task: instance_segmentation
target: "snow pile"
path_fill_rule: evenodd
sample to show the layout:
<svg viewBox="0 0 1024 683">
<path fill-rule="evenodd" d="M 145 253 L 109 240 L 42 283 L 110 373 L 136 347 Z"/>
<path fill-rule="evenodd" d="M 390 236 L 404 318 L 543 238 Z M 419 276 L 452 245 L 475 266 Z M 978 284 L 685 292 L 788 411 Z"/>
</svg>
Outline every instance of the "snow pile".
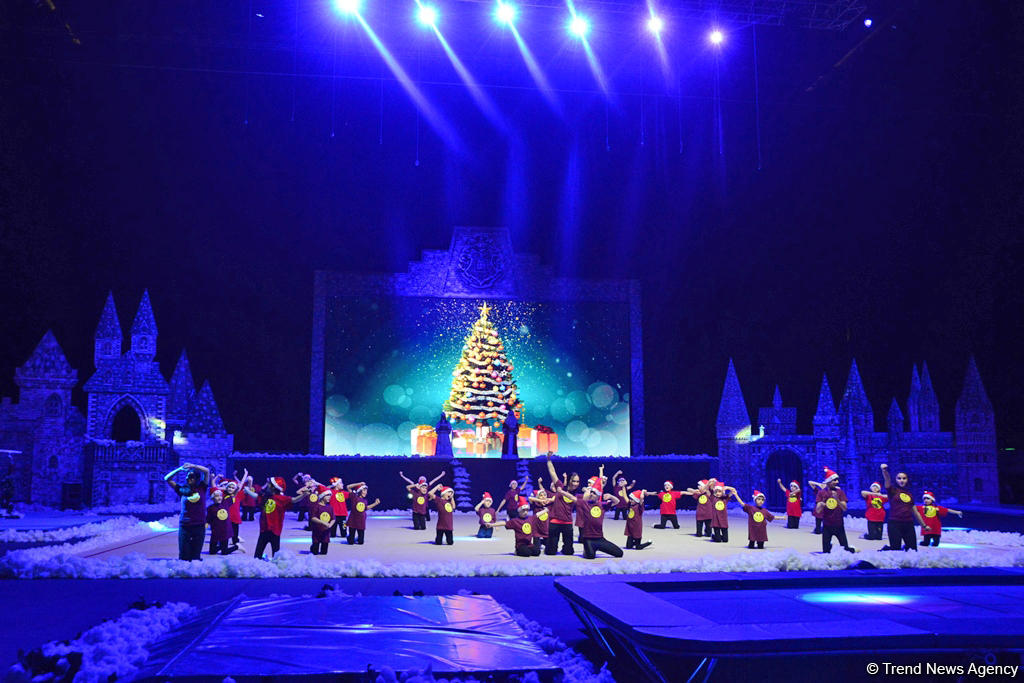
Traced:
<svg viewBox="0 0 1024 683">
<path fill-rule="evenodd" d="M 147 647 L 197 611 L 186 603 L 170 603 L 157 605 L 130 610 L 117 619 L 103 623 L 86 631 L 73 640 L 47 643 L 40 648 L 20 657 L 20 661 L 7 671 L 5 680 L 13 682 L 36 680 L 63 680 L 73 675 L 73 683 L 93 683 L 130 677 L 146 660 L 149 654 Z"/>
<path fill-rule="evenodd" d="M 603 665 L 599 671 L 595 672 L 592 663 L 552 634 L 551 630 L 504 605 L 502 605 L 520 627 L 528 639 L 542 649 L 554 663 L 562 668 L 564 672 L 563 683 L 615 683 L 615 679 L 607 669 L 607 664 Z M 524 678 L 523 683 L 532 680 L 538 680 L 537 675 L 533 673 Z"/>
<path fill-rule="evenodd" d="M 89 512 L 95 514 L 128 514 L 177 513 L 180 509 L 180 503 L 176 501 L 167 501 L 169 502 L 146 504 L 141 503 L 133 504 L 124 504 L 105 506 L 100 506 L 89 508 Z"/>
<path fill-rule="evenodd" d="M 50 543 L 65 542 L 72 539 L 85 539 L 107 534 L 115 534 L 126 529 L 134 529 L 138 532 L 141 521 L 133 517 L 118 517 L 112 519 L 76 526 L 51 529 L 6 529 L 0 530 L 0 543 Z"/>
<path fill-rule="evenodd" d="M 1017 533 L 994 531 L 970 530 L 965 531 L 957 530 L 943 530 L 941 536 L 943 542 L 963 544 L 987 544 L 1006 547 L 1024 547 L 1024 535 Z M 867 520 L 862 517 L 845 517 L 843 521 L 848 534 L 861 534 L 867 532 Z M 805 511 L 801 517 L 801 526 L 813 527 L 815 520 L 812 513 Z M 943 521 L 951 526 L 957 526 L 961 520 L 948 515 Z M 920 527 L 915 530 L 920 540 Z M 785 513 L 780 514 L 785 520 Z M 886 532 L 883 528 L 883 538 Z"/>
</svg>

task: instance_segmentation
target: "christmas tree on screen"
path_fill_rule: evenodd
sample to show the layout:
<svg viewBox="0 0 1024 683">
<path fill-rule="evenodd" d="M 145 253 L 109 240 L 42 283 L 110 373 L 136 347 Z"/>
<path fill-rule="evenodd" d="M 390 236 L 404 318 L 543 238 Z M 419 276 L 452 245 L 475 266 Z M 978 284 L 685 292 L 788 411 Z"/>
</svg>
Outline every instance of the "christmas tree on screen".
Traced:
<svg viewBox="0 0 1024 683">
<path fill-rule="evenodd" d="M 480 309 L 480 315 L 465 339 L 461 357 L 453 373 L 450 396 L 444 407 L 449 417 L 482 427 L 490 421 L 493 428 L 498 430 L 507 413 L 507 406 L 511 404 L 518 412 L 523 409 L 518 397 L 518 389 L 512 375 L 514 367 L 506 355 L 504 345 L 494 325 L 487 317 L 491 309 L 484 303 Z"/>
</svg>

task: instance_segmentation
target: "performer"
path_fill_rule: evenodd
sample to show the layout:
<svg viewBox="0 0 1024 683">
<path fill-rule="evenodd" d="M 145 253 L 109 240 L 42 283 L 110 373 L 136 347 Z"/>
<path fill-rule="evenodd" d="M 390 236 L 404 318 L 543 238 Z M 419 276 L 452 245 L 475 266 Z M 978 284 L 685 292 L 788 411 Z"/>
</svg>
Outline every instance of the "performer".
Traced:
<svg viewBox="0 0 1024 683">
<path fill-rule="evenodd" d="M 695 536 L 700 537 L 704 536 L 711 537 L 711 528 L 712 506 L 711 493 L 709 489 L 709 480 L 705 479 L 699 481 L 696 489 L 692 488 L 688 488 L 684 493 L 693 497 L 697 503 L 696 512 L 696 532 Z"/>
<path fill-rule="evenodd" d="M 554 497 L 548 494 L 543 485 L 543 478 L 537 477 L 537 488 L 532 496 L 527 498 L 531 505 L 532 515 L 535 521 L 534 526 L 536 538 L 535 543 L 538 548 L 545 545 L 550 534 L 550 508 L 554 501 Z"/>
<path fill-rule="evenodd" d="M 712 490 L 712 510 L 711 529 L 712 533 L 711 542 L 728 543 L 728 513 L 727 506 L 730 495 L 736 495 L 736 489 L 716 480 Z"/>
<path fill-rule="evenodd" d="M 870 484 L 870 490 L 860 492 L 866 503 L 865 518 L 867 522 L 867 533 L 861 537 L 868 540 L 882 540 L 882 533 L 886 515 L 884 504 L 888 499 L 887 495 L 881 494 L 881 485 L 877 481 Z"/>
<path fill-rule="evenodd" d="M 310 502 L 316 502 L 306 499 L 298 500 L 295 506 L 298 512 L 297 521 L 305 521 Z M 312 475 L 299 472 L 293 476 L 292 481 L 299 489 L 305 489 L 308 483 L 312 480 Z M 311 530 L 307 521 L 307 525 L 302 530 Z"/>
<path fill-rule="evenodd" d="M 350 494 L 348 500 L 350 507 L 347 523 L 348 530 L 347 541 L 348 545 L 357 544 L 362 545 L 364 541 L 366 525 L 367 511 L 375 508 L 381 503 L 378 497 L 373 503 L 367 504 L 368 486 L 363 482 L 356 482 L 346 487 Z"/>
<path fill-rule="evenodd" d="M 511 459 L 517 459 L 518 455 L 517 436 L 518 438 L 519 423 L 514 410 L 513 406 L 510 404 L 506 406 L 506 415 L 502 424 L 502 458 Z M 509 512 L 511 516 L 513 511 L 510 508 Z"/>
<path fill-rule="evenodd" d="M 484 492 L 481 500 L 474 508 L 478 516 L 479 524 L 479 528 L 476 536 L 479 538 L 491 538 L 493 534 L 493 527 L 488 525 L 496 520 L 496 511 L 493 507 L 493 499 L 489 492 Z"/>
<path fill-rule="evenodd" d="M 849 546 L 846 535 L 843 520 L 848 501 L 846 495 L 839 487 L 839 476 L 829 468 L 825 468 L 825 478 L 824 487 L 817 492 L 815 508 L 822 513 L 822 553 L 830 553 L 832 545 L 831 541 L 833 537 L 837 539 L 844 549 L 852 553 L 856 550 Z"/>
<path fill-rule="evenodd" d="M 452 457 L 453 453 L 451 439 L 452 428 L 447 415 L 442 411 L 440 418 L 435 428 L 436 438 L 435 457 Z"/>
<path fill-rule="evenodd" d="M 573 522 L 573 513 L 577 499 L 574 493 L 579 486 L 580 478 L 577 472 L 569 474 L 566 485 L 556 472 L 551 460 L 552 452 L 546 454 L 547 465 L 551 480 L 551 491 L 554 498 L 550 508 L 551 517 L 549 529 L 548 542 L 545 551 L 546 556 L 556 554 L 560 538 L 562 545 L 561 554 L 566 555 L 574 555 L 572 534 Z"/>
<path fill-rule="evenodd" d="M 623 554 L 623 550 L 618 546 L 603 537 L 603 522 L 606 508 L 618 504 L 618 498 L 611 494 L 602 494 L 600 487 L 600 477 L 592 477 L 576 503 L 577 516 L 583 519 L 582 541 L 584 548 L 584 558 L 589 559 L 595 559 L 598 551 L 620 558 Z"/>
<path fill-rule="evenodd" d="M 239 480 L 236 472 L 233 480 L 227 481 L 224 487 L 224 499 L 230 503 L 229 510 L 229 519 L 232 526 L 232 543 L 236 546 L 240 545 L 239 536 L 240 524 L 242 520 L 241 507 L 243 500 L 249 498 L 242 493 L 243 488 L 251 479 L 246 469 L 244 470 L 243 477 Z"/>
<path fill-rule="evenodd" d="M 936 505 L 936 499 L 932 491 L 925 491 L 922 496 L 923 506 L 917 506 L 917 511 L 924 523 L 922 527 L 922 546 L 939 546 L 942 529 L 941 519 L 950 513 L 962 518 L 962 511 Z"/>
<path fill-rule="evenodd" d="M 256 513 L 259 507 L 258 498 L 263 486 L 254 484 L 251 475 L 246 485 L 241 486 L 240 494 L 242 511 L 242 521 L 254 521 Z M 256 497 L 245 494 L 246 487 L 253 490 L 256 493 Z"/>
<path fill-rule="evenodd" d="M 767 538 L 767 522 L 774 521 L 775 516 L 763 507 L 766 499 L 763 493 L 755 489 L 753 493 L 754 506 L 747 504 L 739 497 L 737 492 L 733 490 L 733 496 L 748 515 L 748 549 L 763 549 Z"/>
<path fill-rule="evenodd" d="M 916 535 L 913 522 L 915 518 L 923 528 L 925 523 L 913 501 L 913 496 L 909 489 L 909 476 L 904 472 L 897 473 L 895 485 L 891 479 L 887 464 L 883 463 L 881 467 L 884 485 L 888 497 L 889 509 L 887 530 L 888 534 L 888 544 L 883 546 L 880 550 L 917 550 Z"/>
<path fill-rule="evenodd" d="M 330 531 L 334 527 L 335 515 L 333 511 L 332 502 L 335 492 L 329 488 L 319 493 L 317 502 L 311 505 L 309 509 L 310 516 L 311 538 L 310 553 L 316 555 L 327 555 L 330 538 Z"/>
<path fill-rule="evenodd" d="M 428 489 L 433 486 L 445 476 L 446 471 L 442 470 L 440 474 L 428 482 L 427 478 L 421 475 L 415 483 L 408 479 L 400 470 L 399 475 L 407 484 L 406 488 L 410 493 L 413 503 L 413 529 L 426 529 L 426 522 L 430 521 L 429 508 L 427 504 L 427 499 Z M 417 520 L 417 514 L 423 515 L 422 519 Z"/>
<path fill-rule="evenodd" d="M 259 495 L 252 487 L 244 490 L 245 494 L 257 499 L 262 509 L 259 521 L 260 531 L 254 555 L 258 559 L 262 559 L 265 548 L 269 543 L 273 557 L 280 549 L 280 537 L 282 532 L 285 512 L 295 503 L 304 498 L 307 492 L 305 488 L 299 490 L 294 498 L 284 494 L 286 483 L 282 477 L 274 477 L 267 480 L 260 490 Z"/>
<path fill-rule="evenodd" d="M 230 509 L 232 504 L 224 495 L 222 489 L 214 488 L 211 493 L 211 502 L 206 512 L 207 516 L 206 520 L 210 528 L 209 554 L 213 555 L 218 553 L 226 555 L 238 550 L 238 543 L 228 543 L 231 539 L 232 527 L 230 519 Z"/>
<path fill-rule="evenodd" d="M 435 545 L 442 545 L 442 538 L 448 546 L 453 544 L 453 514 L 455 507 L 454 500 L 454 491 L 449 487 L 439 484 L 430 491 L 429 496 L 434 503 L 438 514 L 436 525 Z M 440 490 L 440 495 L 436 494 Z"/>
<path fill-rule="evenodd" d="M 663 491 L 658 494 L 658 497 L 661 502 L 659 510 L 661 516 L 661 520 L 659 524 L 655 524 L 654 528 L 665 529 L 670 522 L 674 529 L 679 529 L 679 525 L 677 515 L 677 501 L 683 492 L 674 490 L 674 485 L 672 481 L 666 480 L 663 485 Z"/>
<path fill-rule="evenodd" d="M 812 510 L 812 514 L 815 519 L 815 527 L 812 533 L 815 534 L 823 534 L 823 515 L 816 503 Z M 825 487 L 824 483 L 809 480 L 809 484 L 812 490 L 818 489 L 819 494 Z"/>
<path fill-rule="evenodd" d="M 498 507 L 496 512 L 500 513 L 502 509 L 507 508 L 506 511 L 508 519 L 513 519 L 517 517 L 517 510 L 518 500 L 520 496 L 519 491 L 519 482 L 514 479 L 509 482 L 509 487 Z"/>
<path fill-rule="evenodd" d="M 799 522 L 802 515 L 802 491 L 799 483 L 795 480 L 791 481 L 788 490 L 783 484 L 780 478 L 776 480 L 779 487 L 787 497 L 786 511 L 787 517 L 787 528 L 791 529 L 795 529 L 799 528 Z"/>
<path fill-rule="evenodd" d="M 204 466 L 185 463 L 164 476 L 164 480 L 180 499 L 179 536 L 179 559 L 188 561 L 201 560 L 202 545 L 205 538 L 206 518 L 206 499 L 210 475 L 209 470 Z M 187 471 L 185 485 L 179 485 L 171 480 L 181 471 Z"/>
<path fill-rule="evenodd" d="M 612 478 L 615 483 L 614 490 L 615 494 L 620 498 L 620 503 L 616 506 L 614 514 L 614 519 L 626 518 L 629 507 L 628 493 L 636 484 L 635 480 L 627 484 L 626 479 L 621 476 L 621 470 L 616 472 Z M 622 490 L 627 493 L 621 495 Z"/>
<path fill-rule="evenodd" d="M 329 481 L 329 487 L 332 493 L 330 500 L 334 521 L 330 530 L 330 538 L 340 537 L 344 538 L 346 534 L 345 527 L 345 520 L 348 515 L 347 500 L 349 494 L 345 489 L 342 479 L 338 477 L 331 477 Z"/>
<path fill-rule="evenodd" d="M 515 539 L 514 555 L 524 557 L 535 557 L 540 555 L 541 549 L 540 543 L 541 539 L 536 528 L 536 520 L 530 513 L 530 504 L 525 497 L 520 497 L 516 504 L 517 516 L 502 523 L 494 521 L 486 523 L 492 529 L 496 526 L 501 526 L 513 530 Z"/>
<path fill-rule="evenodd" d="M 642 542 L 643 528 L 642 518 L 644 509 L 644 498 L 651 493 L 641 489 L 635 489 L 629 493 L 629 505 L 626 511 L 626 521 L 624 533 L 627 538 L 625 549 L 633 549 L 642 550 L 652 545 L 652 541 Z M 626 495 L 625 486 L 621 488 L 622 495 Z"/>
</svg>

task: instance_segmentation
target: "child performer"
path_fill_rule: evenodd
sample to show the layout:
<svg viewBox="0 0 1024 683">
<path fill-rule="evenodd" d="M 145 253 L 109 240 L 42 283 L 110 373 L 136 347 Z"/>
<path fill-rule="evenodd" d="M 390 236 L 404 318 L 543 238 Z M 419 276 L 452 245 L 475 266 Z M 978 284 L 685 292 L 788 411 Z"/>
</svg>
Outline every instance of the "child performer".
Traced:
<svg viewBox="0 0 1024 683">
<path fill-rule="evenodd" d="M 206 497 L 210 480 L 210 471 L 205 467 L 188 463 L 184 464 L 165 475 L 164 479 L 172 490 L 180 497 L 181 502 L 179 522 L 179 560 L 199 560 L 205 535 L 206 521 Z M 179 485 L 171 480 L 181 471 L 187 472 L 185 485 Z"/>
<path fill-rule="evenodd" d="M 712 502 L 708 479 L 699 480 L 697 489 L 688 488 L 684 493 L 693 497 L 697 503 L 696 512 L 696 536 L 700 537 L 704 536 L 711 537 Z"/>
<path fill-rule="evenodd" d="M 506 492 L 503 499 L 499 504 L 496 512 L 500 513 L 502 509 L 506 509 L 507 516 L 509 520 L 517 518 L 517 511 L 518 499 L 520 498 L 519 491 L 519 482 L 514 479 L 509 482 L 509 488 Z"/>
<path fill-rule="evenodd" d="M 636 484 L 635 480 L 627 484 L 626 479 L 621 476 L 621 470 L 616 472 L 612 479 L 614 482 L 613 490 L 615 495 L 620 498 L 620 502 L 615 508 L 614 519 L 626 519 L 629 506 L 628 493 Z M 625 493 L 620 492 L 625 491 Z"/>
<path fill-rule="evenodd" d="M 766 499 L 763 493 L 755 489 L 753 493 L 754 506 L 747 504 L 739 497 L 737 492 L 733 490 L 733 496 L 748 515 L 748 549 L 763 549 L 767 538 L 767 522 L 774 521 L 775 516 L 763 507 Z"/>
<path fill-rule="evenodd" d="M 345 537 L 345 519 L 348 515 L 348 510 L 346 500 L 349 495 L 345 489 L 342 479 L 338 477 L 331 477 L 329 481 L 329 488 L 333 494 L 330 499 L 334 521 L 330 530 L 330 537 L 335 538 L 336 536 Z"/>
<path fill-rule="evenodd" d="M 280 538 L 283 528 L 284 514 L 292 505 L 305 497 L 307 489 L 300 489 L 294 498 L 284 494 L 286 483 L 282 477 L 274 477 L 267 480 L 258 495 L 253 488 L 245 489 L 245 493 L 251 497 L 258 498 L 262 512 L 259 520 L 260 532 L 257 542 L 254 557 L 258 559 L 262 559 L 265 548 L 269 544 L 274 556 L 280 549 Z"/>
<path fill-rule="evenodd" d="M 788 490 L 782 483 L 781 479 L 777 479 L 777 484 L 787 497 L 786 509 L 787 519 L 787 528 L 791 529 L 795 529 L 799 528 L 799 522 L 802 515 L 802 491 L 799 483 L 795 480 L 791 481 Z"/>
<path fill-rule="evenodd" d="M 312 504 L 309 509 L 310 516 L 311 538 L 310 552 L 315 555 L 321 554 L 325 555 L 328 551 L 331 530 L 334 526 L 335 516 L 331 503 L 335 493 L 330 488 L 319 493 L 317 502 Z"/>
<path fill-rule="evenodd" d="M 861 494 L 866 503 L 865 517 L 867 521 L 867 533 L 861 537 L 868 540 L 882 540 L 882 534 L 886 513 L 884 505 L 889 497 L 881 493 L 881 486 L 878 481 L 871 483 L 869 491 L 862 491 Z"/>
<path fill-rule="evenodd" d="M 881 550 L 917 550 L 916 535 L 913 522 L 915 518 L 924 528 L 925 523 L 913 501 L 913 496 L 909 489 L 909 476 L 904 472 L 897 473 L 895 485 L 891 479 L 887 464 L 883 463 L 881 467 L 884 484 L 889 499 L 888 544 L 882 547 Z"/>
<path fill-rule="evenodd" d="M 823 534 L 823 515 L 816 503 L 812 510 L 812 514 L 815 519 L 815 527 L 812 533 L 815 534 Z M 819 493 L 826 488 L 823 483 L 810 480 L 808 480 L 812 490 L 816 488 Z"/>
<path fill-rule="evenodd" d="M 357 544 L 363 545 L 365 535 L 367 511 L 378 506 L 380 502 L 379 497 L 371 504 L 367 503 L 368 488 L 365 482 L 356 482 L 345 487 L 350 493 L 348 500 L 350 507 L 347 523 L 348 530 L 347 541 L 348 545 Z"/>
<path fill-rule="evenodd" d="M 435 545 L 442 545 L 442 537 L 447 545 L 453 545 L 453 532 L 454 492 L 452 488 L 438 484 L 430 492 L 430 497 L 434 502 L 438 515 L 436 526 Z M 438 490 L 442 493 L 437 495 Z"/>
<path fill-rule="evenodd" d="M 716 481 L 713 488 L 713 497 L 711 526 L 712 534 L 711 541 L 728 543 L 728 514 L 727 505 L 730 495 L 735 495 L 736 491 L 733 487 L 727 486 L 722 482 Z"/>
<path fill-rule="evenodd" d="M 246 469 L 241 480 L 237 479 L 227 481 L 224 487 L 225 494 L 224 499 L 230 503 L 228 510 L 229 514 L 229 519 L 232 526 L 232 543 L 236 546 L 240 546 L 239 535 L 239 530 L 242 519 L 241 510 L 241 505 L 244 499 L 249 498 L 242 493 L 242 488 L 251 480 Z"/>
<path fill-rule="evenodd" d="M 490 493 L 484 492 L 481 500 L 474 508 L 478 515 L 479 523 L 479 528 L 476 536 L 479 538 L 491 538 L 493 534 L 493 527 L 489 526 L 496 518 L 496 511 L 493 507 L 493 499 Z"/>
<path fill-rule="evenodd" d="M 585 559 L 595 559 L 598 550 L 617 558 L 622 558 L 623 550 L 618 546 L 603 537 L 603 522 L 606 509 L 618 504 L 618 498 L 611 494 L 601 494 L 600 477 L 592 477 L 576 504 L 577 516 L 583 519 L 582 538 Z"/>
<path fill-rule="evenodd" d="M 232 528 L 230 520 L 230 510 L 232 503 L 224 498 L 223 490 L 214 488 L 211 494 L 211 503 L 207 510 L 207 522 L 210 528 L 209 554 L 213 555 L 218 553 L 226 555 L 238 549 L 237 543 L 229 544 L 231 537 Z"/>
<path fill-rule="evenodd" d="M 950 513 L 962 518 L 962 511 L 935 505 L 936 501 L 934 494 L 930 491 L 925 491 L 922 496 L 923 506 L 917 506 L 917 510 L 924 522 L 922 526 L 922 546 L 939 546 L 942 529 L 941 519 Z"/>
<path fill-rule="evenodd" d="M 846 495 L 839 487 L 839 476 L 829 468 L 825 468 L 825 477 L 824 487 L 817 492 L 815 508 L 822 514 L 822 553 L 831 553 L 831 541 L 834 536 L 845 550 L 852 553 L 856 550 L 848 545 L 843 519 L 848 503 Z"/>
<path fill-rule="evenodd" d="M 625 515 L 626 521 L 624 534 L 627 538 L 625 548 L 641 550 L 651 545 L 652 541 L 642 542 L 643 526 L 642 517 L 644 509 L 644 497 L 650 493 L 642 489 L 635 489 L 629 493 L 629 504 Z M 627 495 L 624 486 L 620 491 L 623 496 Z"/>
<path fill-rule="evenodd" d="M 532 515 L 534 519 L 535 543 L 538 547 L 545 546 L 550 533 L 550 507 L 555 499 L 544 488 L 542 478 L 538 476 L 536 489 L 533 496 L 528 497 L 528 501 L 531 505 Z"/>
<path fill-rule="evenodd" d="M 240 492 L 242 515 L 242 521 L 254 521 L 256 513 L 259 507 L 258 500 L 259 494 L 263 486 L 253 484 L 251 475 L 248 479 L 247 486 L 244 482 Z M 252 490 L 256 493 L 255 497 L 245 494 L 247 488 Z"/>
<path fill-rule="evenodd" d="M 574 555 L 572 535 L 573 521 L 573 512 L 577 500 L 574 491 L 579 487 L 579 475 L 574 471 L 568 478 L 568 485 L 564 484 L 556 472 L 551 459 L 552 452 L 548 452 L 546 457 L 548 470 L 551 477 L 551 489 L 554 500 L 551 504 L 550 509 L 551 515 L 548 540 L 545 551 L 545 555 L 555 555 L 558 551 L 559 539 L 562 545 L 561 554 L 566 555 Z"/>
<path fill-rule="evenodd" d="M 414 501 L 413 512 L 413 529 L 426 529 L 426 522 L 430 520 L 429 509 L 426 503 L 426 494 L 427 490 L 438 482 L 445 476 L 446 472 L 443 470 L 432 480 L 428 481 L 425 476 L 420 476 L 415 484 L 400 471 L 399 475 L 407 484 L 406 489 L 411 492 Z M 417 506 L 414 502 L 421 497 L 424 499 L 421 505 L 424 518 L 421 522 L 423 526 L 417 526 L 417 520 L 415 516 L 417 513 Z M 417 493 L 417 488 L 423 492 L 423 497 Z"/>
<path fill-rule="evenodd" d="M 316 500 L 311 501 L 307 499 L 301 499 L 297 501 L 295 506 L 298 512 L 297 521 L 305 521 L 310 503 Z M 293 476 L 292 480 L 294 484 L 301 489 L 306 489 L 308 484 L 312 479 L 311 475 L 298 472 Z M 309 530 L 308 522 L 304 530 Z"/>
<path fill-rule="evenodd" d="M 503 526 L 508 529 L 513 530 L 515 539 L 515 555 L 523 557 L 535 557 L 541 554 L 540 537 L 536 528 L 536 518 L 530 514 L 530 504 L 525 497 L 520 497 L 516 504 L 517 516 L 503 523 L 493 521 L 487 523 L 488 527 Z"/>
<path fill-rule="evenodd" d="M 662 529 L 667 528 L 667 524 L 670 522 L 674 529 L 679 529 L 679 525 L 677 515 L 677 501 L 683 492 L 674 490 L 674 482 L 666 480 L 663 485 L 663 491 L 658 494 L 658 499 L 661 501 L 659 510 L 661 516 L 661 520 L 659 524 L 654 525 L 654 528 Z"/>
</svg>

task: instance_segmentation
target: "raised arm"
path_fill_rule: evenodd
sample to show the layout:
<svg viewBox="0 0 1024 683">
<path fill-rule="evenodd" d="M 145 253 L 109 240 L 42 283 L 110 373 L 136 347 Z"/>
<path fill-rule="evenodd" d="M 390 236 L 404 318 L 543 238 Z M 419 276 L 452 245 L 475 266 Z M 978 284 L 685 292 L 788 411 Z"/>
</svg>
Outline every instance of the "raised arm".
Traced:
<svg viewBox="0 0 1024 683">
<path fill-rule="evenodd" d="M 811 480 L 808 480 L 809 485 L 815 488 L 823 489 L 824 488 L 824 484 L 823 483 Z"/>
<path fill-rule="evenodd" d="M 184 466 L 180 466 L 168 472 L 163 479 L 176 494 L 178 490 L 177 486 L 172 480 L 176 475 L 184 469 Z"/>
<path fill-rule="evenodd" d="M 496 509 L 496 513 L 500 512 L 504 507 L 506 502 L 505 498 L 503 498 Z"/>
<path fill-rule="evenodd" d="M 446 473 L 443 469 L 440 474 L 428 483 L 431 487 L 432 486 L 438 482 L 445 476 Z"/>
<path fill-rule="evenodd" d="M 543 485 L 543 478 L 538 476 L 537 481 L 537 490 L 541 492 L 546 494 L 546 491 Z"/>
<path fill-rule="evenodd" d="M 553 463 L 551 459 L 552 453 L 549 451 L 546 456 L 546 461 L 548 472 L 552 482 L 556 481 L 559 477 L 556 471 Z"/>
<path fill-rule="evenodd" d="M 882 463 L 881 466 L 882 476 L 883 474 L 884 487 L 887 492 L 891 486 L 892 482 L 889 471 L 887 463 Z"/>
<path fill-rule="evenodd" d="M 788 493 L 788 489 L 787 488 L 783 483 L 781 479 L 777 479 L 777 483 L 779 487 L 784 493 Z"/>
<path fill-rule="evenodd" d="M 304 473 L 298 472 L 292 477 L 293 484 L 294 482 L 296 485 L 300 485 L 301 478 L 303 474 Z"/>
<path fill-rule="evenodd" d="M 612 504 L 612 505 L 616 505 L 621 501 L 618 497 L 610 493 L 606 493 L 604 496 L 604 500 Z"/>
<path fill-rule="evenodd" d="M 379 498 L 376 498 L 372 504 L 367 505 L 367 510 L 373 509 L 377 507 L 380 503 L 381 502 Z"/>
<path fill-rule="evenodd" d="M 399 474 L 400 478 L 404 480 L 408 485 L 415 485 L 413 481 L 406 477 L 402 471 L 400 471 Z"/>
<path fill-rule="evenodd" d="M 482 498 L 474 507 L 474 511 L 479 511 L 480 507 L 482 507 L 483 503 L 483 502 Z"/>
<path fill-rule="evenodd" d="M 353 492 L 357 491 L 361 487 L 365 485 L 365 482 L 360 481 L 347 485 L 346 488 L 348 491 Z"/>
<path fill-rule="evenodd" d="M 746 504 L 738 494 L 738 492 L 734 489 L 732 489 L 732 493 L 731 494 L 734 499 L 741 505 L 739 506 L 745 506 Z"/>
<path fill-rule="evenodd" d="M 444 487 L 442 486 L 444 485 L 438 484 L 429 490 L 428 495 L 432 497 L 436 495 L 437 492 L 442 488 Z"/>
</svg>

